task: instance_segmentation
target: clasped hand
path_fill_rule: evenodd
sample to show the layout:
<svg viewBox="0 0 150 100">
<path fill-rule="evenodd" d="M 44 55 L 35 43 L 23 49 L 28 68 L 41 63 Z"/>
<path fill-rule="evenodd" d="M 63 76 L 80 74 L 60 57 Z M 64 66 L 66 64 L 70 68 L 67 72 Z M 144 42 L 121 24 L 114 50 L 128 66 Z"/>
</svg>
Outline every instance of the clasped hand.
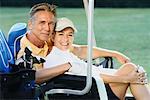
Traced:
<svg viewBox="0 0 150 100">
<path fill-rule="evenodd" d="M 139 66 L 137 70 L 133 70 L 128 76 L 129 81 L 128 79 L 129 83 L 142 84 L 147 84 L 148 82 L 147 77 L 147 73 L 144 71 L 139 71 Z"/>
</svg>

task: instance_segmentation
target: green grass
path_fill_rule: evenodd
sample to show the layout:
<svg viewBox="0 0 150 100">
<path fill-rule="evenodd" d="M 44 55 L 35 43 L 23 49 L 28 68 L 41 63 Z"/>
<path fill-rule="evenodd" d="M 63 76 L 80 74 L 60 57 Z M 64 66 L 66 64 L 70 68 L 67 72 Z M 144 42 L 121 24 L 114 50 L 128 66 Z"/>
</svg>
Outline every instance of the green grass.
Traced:
<svg viewBox="0 0 150 100">
<path fill-rule="evenodd" d="M 130 57 L 133 62 L 140 65 L 144 66 L 144 67 L 147 71 L 150 78 L 150 8 L 144 9 L 120 9 L 96 8 L 94 14 L 94 31 L 96 36 L 97 46 L 100 47 L 119 51 Z M 67 17 L 71 19 L 75 24 L 78 30 L 78 32 L 76 35 L 75 43 L 80 44 L 86 44 L 87 42 L 87 37 L 86 39 L 87 33 L 87 25 L 85 13 L 84 9 L 80 8 L 76 9 L 73 8 L 69 9 L 58 8 L 57 11 L 58 17 Z M 9 30 L 9 29 L 14 23 L 19 22 L 27 22 L 28 15 L 29 8 L 0 8 L 0 27 L 6 34 L 6 36 Z M 115 66 L 119 66 L 118 62 Z"/>
</svg>

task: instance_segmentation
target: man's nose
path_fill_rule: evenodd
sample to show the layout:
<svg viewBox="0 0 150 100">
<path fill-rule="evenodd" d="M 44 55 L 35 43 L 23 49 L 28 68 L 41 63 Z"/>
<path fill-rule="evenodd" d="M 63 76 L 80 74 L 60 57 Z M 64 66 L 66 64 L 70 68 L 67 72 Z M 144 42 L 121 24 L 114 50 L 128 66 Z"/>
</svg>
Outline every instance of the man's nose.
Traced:
<svg viewBox="0 0 150 100">
<path fill-rule="evenodd" d="M 46 24 L 44 27 L 46 31 L 50 31 L 50 27 L 49 24 Z"/>
</svg>

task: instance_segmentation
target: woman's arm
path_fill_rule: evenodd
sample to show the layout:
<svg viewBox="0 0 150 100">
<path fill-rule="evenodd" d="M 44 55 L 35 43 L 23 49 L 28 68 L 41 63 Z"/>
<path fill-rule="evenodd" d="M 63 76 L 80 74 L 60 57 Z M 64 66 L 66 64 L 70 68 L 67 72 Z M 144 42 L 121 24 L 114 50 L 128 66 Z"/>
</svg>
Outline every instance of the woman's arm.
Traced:
<svg viewBox="0 0 150 100">
<path fill-rule="evenodd" d="M 129 62 L 130 62 L 130 59 L 126 56 L 119 52 L 111 50 L 104 49 L 96 47 L 93 47 L 93 58 L 106 57 L 114 57 L 115 58 L 122 64 Z M 72 50 L 73 53 L 77 56 L 82 59 L 86 59 L 87 57 L 87 45 L 73 45 Z"/>
</svg>

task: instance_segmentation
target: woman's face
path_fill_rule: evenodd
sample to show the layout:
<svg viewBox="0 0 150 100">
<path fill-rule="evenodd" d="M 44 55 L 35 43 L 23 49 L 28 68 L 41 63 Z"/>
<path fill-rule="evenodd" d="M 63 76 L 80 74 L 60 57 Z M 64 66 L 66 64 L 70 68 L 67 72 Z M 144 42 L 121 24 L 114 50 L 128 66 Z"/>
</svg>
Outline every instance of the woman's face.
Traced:
<svg viewBox="0 0 150 100">
<path fill-rule="evenodd" d="M 59 32 L 56 32 L 53 39 L 54 45 L 55 46 L 60 49 L 64 51 L 68 50 L 72 45 L 74 40 L 74 32 L 72 28 L 68 27 L 69 28 L 66 28 L 63 30 Z"/>
</svg>

